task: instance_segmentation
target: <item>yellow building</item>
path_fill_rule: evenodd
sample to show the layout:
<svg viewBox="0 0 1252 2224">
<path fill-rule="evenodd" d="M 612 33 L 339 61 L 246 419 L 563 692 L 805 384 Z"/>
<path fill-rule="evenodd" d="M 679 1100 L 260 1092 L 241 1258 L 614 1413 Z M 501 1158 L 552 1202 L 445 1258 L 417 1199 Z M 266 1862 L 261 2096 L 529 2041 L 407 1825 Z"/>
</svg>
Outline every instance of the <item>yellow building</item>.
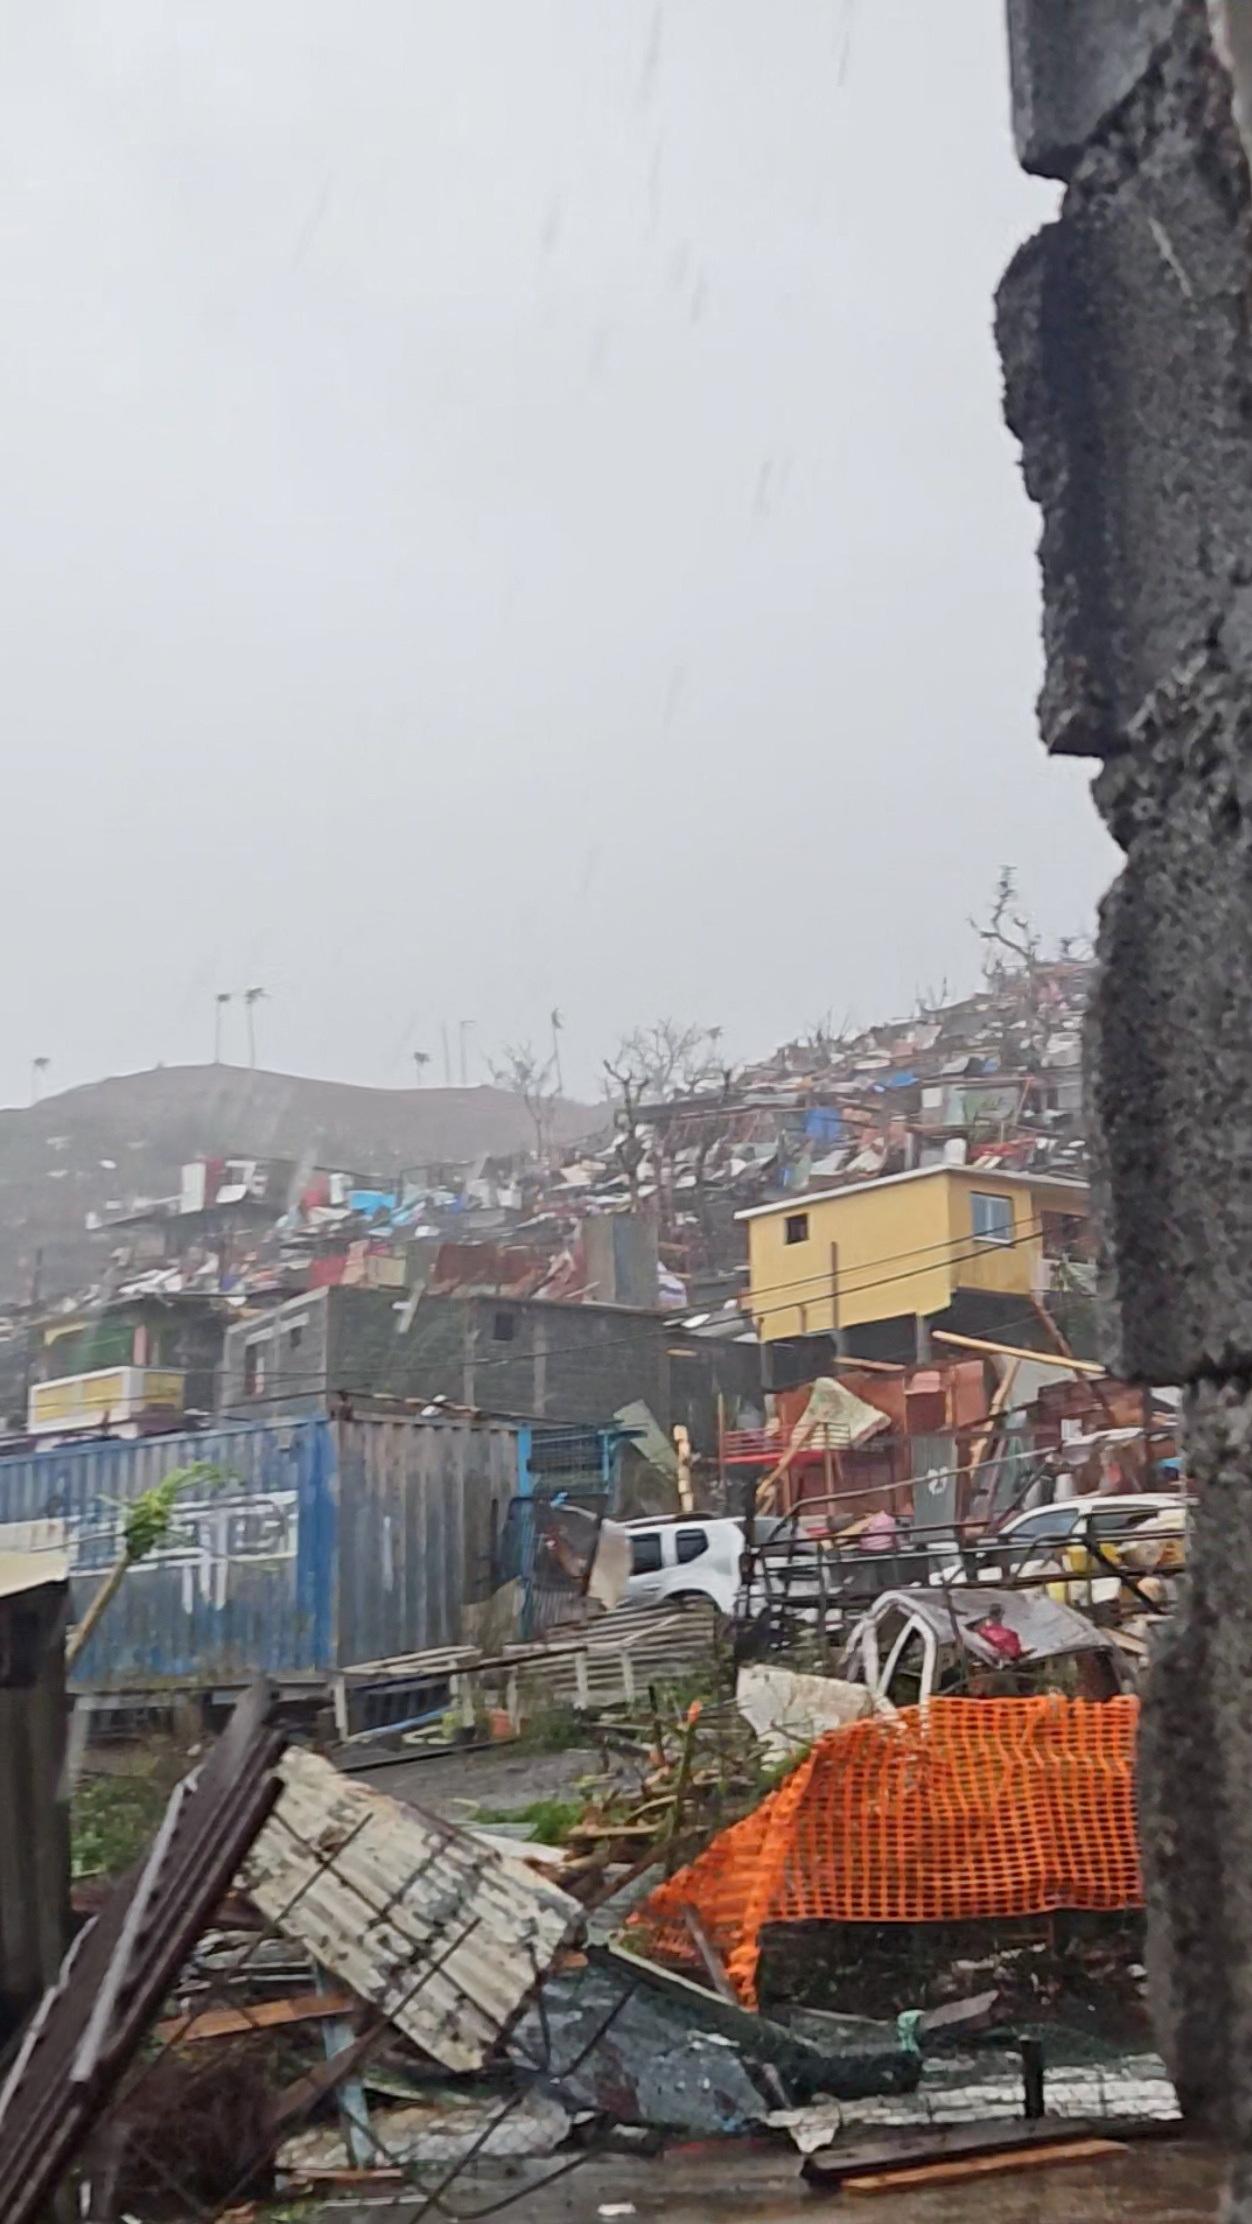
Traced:
<svg viewBox="0 0 1252 2224">
<path fill-rule="evenodd" d="M 1004 1340 L 1030 1343 L 1031 1299 L 1048 1288 L 1055 1259 L 1084 1255 L 1088 1196 L 1086 1184 L 978 1167 L 939 1165 L 838 1189 L 802 1194 L 743 1212 L 749 1246 L 749 1306 L 764 1341 L 824 1334 L 864 1356 L 911 1358 L 925 1354 L 927 1324 L 954 1327 L 965 1333 L 1004 1333 Z M 880 1324 L 893 1324 L 893 1335 L 872 1333 Z"/>
</svg>

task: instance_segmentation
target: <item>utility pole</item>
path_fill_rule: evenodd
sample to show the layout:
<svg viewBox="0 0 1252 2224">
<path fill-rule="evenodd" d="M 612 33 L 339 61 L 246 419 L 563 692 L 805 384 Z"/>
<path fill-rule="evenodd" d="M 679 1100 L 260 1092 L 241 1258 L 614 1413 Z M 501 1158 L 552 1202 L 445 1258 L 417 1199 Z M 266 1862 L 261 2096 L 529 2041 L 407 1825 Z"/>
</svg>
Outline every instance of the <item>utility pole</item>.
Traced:
<svg viewBox="0 0 1252 2224">
<path fill-rule="evenodd" d="M 431 1062 L 430 1054 L 421 1050 L 414 1050 L 412 1056 L 416 1071 L 418 1087 L 424 1085 L 425 1070 Z"/>
<path fill-rule="evenodd" d="M 255 1008 L 258 1002 L 265 999 L 267 992 L 263 986 L 254 986 L 242 992 L 246 1014 L 250 1068 L 256 1069 Z"/>
<path fill-rule="evenodd" d="M 560 1037 L 563 1027 L 563 1021 L 559 1008 L 553 1008 L 550 1017 L 552 1040 L 552 1056 L 557 1096 L 563 1096 L 563 1080 L 560 1049 Z"/>
<path fill-rule="evenodd" d="M 44 1079 L 51 1063 L 48 1056 L 38 1056 L 32 1059 L 31 1103 L 36 1104 L 42 1099 Z"/>
<path fill-rule="evenodd" d="M 35 1360 L 34 1338 L 36 1321 L 42 1293 L 43 1252 L 41 1247 L 35 1250 L 28 1293 L 23 1377 L 21 1426 L 25 1427 L 28 1419 Z"/>
<path fill-rule="evenodd" d="M 441 1030 L 444 1080 L 445 1086 L 451 1087 L 452 1082 L 452 1073 L 448 1027 L 445 1020 L 441 1025 Z"/>
<path fill-rule="evenodd" d="M 224 1008 L 233 1000 L 231 992 L 218 992 L 215 997 L 214 1030 L 214 1064 L 221 1064 L 222 1025 Z"/>
<path fill-rule="evenodd" d="M 459 1024 L 459 1077 L 461 1086 L 466 1087 L 468 1078 L 467 1061 L 467 1039 L 469 1031 L 473 1029 L 475 1022 L 469 1019 L 462 1019 Z"/>
</svg>

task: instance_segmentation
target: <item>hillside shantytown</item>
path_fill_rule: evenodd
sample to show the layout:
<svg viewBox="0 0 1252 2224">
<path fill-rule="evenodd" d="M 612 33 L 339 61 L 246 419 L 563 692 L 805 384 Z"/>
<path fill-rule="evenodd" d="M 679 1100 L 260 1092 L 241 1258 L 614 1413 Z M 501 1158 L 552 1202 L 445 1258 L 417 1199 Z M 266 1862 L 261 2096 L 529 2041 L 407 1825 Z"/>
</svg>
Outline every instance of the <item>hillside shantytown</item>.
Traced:
<svg viewBox="0 0 1252 2224">
<path fill-rule="evenodd" d="M 995 303 L 1007 417 L 1042 524 L 1044 743 L 1100 764 L 1094 798 L 1126 861 L 1103 906 L 1097 945 L 1042 946 L 1005 871 L 981 927 L 981 982 L 875 1026 L 821 1020 L 757 1060 L 729 1059 L 723 1029 L 672 1016 L 635 1026 L 604 1058 L 600 1102 L 566 1094 L 559 1037 L 500 1050 L 481 1088 L 462 1077 L 385 1093 L 258 1069 L 255 987 L 214 994 L 214 1059 L 53 1093 L 35 1057 L 30 1106 L 0 1115 L 0 2224 L 330 2224 L 331 2219 L 777 2218 L 829 2199 L 880 2201 L 886 2219 L 1252 2219 L 1252 1757 L 1244 1702 L 1252 1656 L 1252 1322 L 1247 1273 L 1247 448 L 1252 279 L 1252 23 L 1234 0 L 1007 0 L 1014 139 L 1022 167 L 1058 188 Z M 107 358 L 112 265 L 129 201 L 153 201 L 172 232 L 210 165 L 187 98 L 205 54 L 175 24 L 174 187 L 100 195 L 110 225 L 93 347 L 131 413 L 148 353 L 165 381 L 142 430 L 167 467 L 166 412 L 220 331 L 243 332 L 249 290 L 198 251 L 194 346 Z M 920 104 L 906 74 L 923 16 L 890 55 L 891 124 L 856 138 L 847 93 L 862 12 L 849 4 L 811 78 L 822 134 L 853 146 L 859 186 L 880 143 L 907 186 L 897 256 L 949 162 L 907 171 L 925 105 L 955 143 L 938 70 L 960 35 L 946 17 Z M 671 174 L 676 9 L 659 6 L 628 90 L 631 184 L 656 242 Z M 400 282 L 351 269 L 348 135 L 285 259 L 293 297 L 321 232 L 355 298 L 335 297 L 339 385 L 356 316 Z M 877 381 L 943 366 L 940 296 L 904 300 L 883 342 L 853 319 L 853 255 L 837 293 Z M 755 197 L 768 198 L 769 103 L 727 101 L 752 23 L 727 6 L 713 76 Z M 828 181 L 814 172 L 761 264 L 785 339 Z M 568 307 L 568 245 L 587 211 L 561 184 L 542 211 L 537 299 L 548 336 Z M 91 216 L 40 76 L 8 196 L 45 162 L 79 225 Z M 685 240 L 663 245 L 667 309 L 697 333 L 731 274 Z M 498 500 L 510 491 L 485 408 L 440 347 L 401 351 L 455 393 Z M 93 673 L 103 565 L 79 630 L 57 531 L 55 655 Z M 492 199 L 521 206 L 503 122 L 525 105 L 518 72 L 490 117 Z M 438 172 L 455 169 L 484 52 L 439 105 Z M 787 455 L 764 459 L 748 509 L 761 546 L 793 479 Z M 457 565 L 454 502 L 426 580 L 467 594 L 491 534 Z M 905 575 L 914 515 L 883 478 L 872 508 Z M 391 803 L 345 763 L 335 810 L 375 829 Z M 128 155 L 144 111 L 120 41 L 106 56 Z M 455 198 L 455 290 L 479 313 L 469 196 Z M 597 412 L 622 342 L 608 322 L 580 352 Z M 73 150 L 92 143 L 87 40 L 74 56 Z M 867 405 L 824 383 L 822 407 L 862 444 Z M 532 555 L 562 510 L 526 471 Z M 247 378 L 232 377 L 219 472 L 247 424 Z M 258 88 L 233 62 L 232 168 Z M 222 1059 L 222 1007 L 242 1003 L 249 1064 Z M 277 266 L 266 270 L 265 371 L 280 368 Z M 23 574 L 39 578 L 38 509 L 21 500 Z M 366 768 L 374 733 L 354 668 L 352 736 Z M 16 332 L 60 292 L 38 262 Z M 663 691 L 662 751 L 688 681 L 679 659 Z M 961 224 L 940 237 L 943 289 L 959 284 Z M 315 318 L 301 292 L 300 369 L 317 368 Z M 305 97 L 306 45 L 285 41 L 282 71 Z M 920 375 L 905 380 L 909 431 L 928 430 Z M 146 663 L 171 646 L 144 602 Z M 913 643 L 891 608 L 882 661 Z M 270 542 L 249 480 L 248 539 Z M 385 582 L 363 565 L 372 622 Z"/>
<path fill-rule="evenodd" d="M 25 1182 L 25 1232 L 9 1221 L 8 1453 L 84 1439 L 143 1439 L 213 1424 L 353 1408 L 412 1412 L 435 1400 L 510 1421 L 614 1429 L 638 1405 L 649 1448 L 671 1466 L 675 1428 L 683 1428 L 694 1477 L 723 1487 L 726 1442 L 777 1423 L 777 1398 L 855 1358 L 899 1371 L 965 1365 L 947 1335 L 1092 1355 L 1091 1289 L 1080 1033 L 1090 963 L 998 949 L 978 994 L 849 1036 L 817 1032 L 739 1070 L 718 1064 L 716 1034 L 667 1022 L 635 1036 L 603 1107 L 582 1112 L 557 1096 L 551 1073 L 522 1074 L 518 1092 L 412 1090 L 384 1108 L 339 1090 L 337 1152 L 302 1127 L 299 1086 L 227 1068 L 169 1116 L 162 1102 L 179 1076 L 134 1077 L 125 1114 L 105 1089 L 46 1099 L 23 1118 L 53 1212 L 39 1228 L 39 1179 Z M 164 1174 L 168 1194 L 125 1194 L 126 1152 L 107 1121 L 133 1123 L 147 1094 L 147 1119 L 165 1132 L 144 1146 L 145 1174 Z M 514 1146 L 456 1152 L 458 1117 L 470 1142 L 493 1128 Z M 90 1184 L 99 1200 L 66 1226 L 63 1203 Z M 174 1165 L 160 1153 L 189 1134 L 200 1144 Z M 348 1156 L 353 1118 L 373 1157 Z M 423 1155 L 434 1122 L 442 1149 Z"/>
<path fill-rule="evenodd" d="M 479 2134 L 531 2170 L 564 2151 L 579 2110 L 661 2142 L 775 2127 L 776 2169 L 832 2184 L 936 2154 L 1005 2162 L 1179 2119 L 1145 2022 L 1133 1752 L 1136 1690 L 1156 1632 L 1172 1615 L 1188 1537 L 1175 1388 L 1118 1382 L 1098 1361 L 1082 1064 L 1090 959 L 1041 950 L 1001 880 L 976 992 L 865 1030 L 823 1026 L 738 1069 L 721 1061 L 719 1032 L 666 1021 L 636 1032 L 606 1063 L 606 1102 L 587 1112 L 559 1094 L 552 1062 L 518 1053 L 505 1086 L 375 1097 L 220 1065 L 42 1098 L 21 1120 L 54 1204 L 10 1227 L 0 1552 L 39 1678 L 70 1677 L 77 1745 L 72 1813 L 64 1811 L 63 1733 L 27 1720 L 32 1847 L 73 1831 L 72 1903 L 57 1901 L 55 1859 L 25 1872 L 7 2014 L 16 2032 L 79 1922 L 146 1844 L 189 1747 L 217 1733 L 212 1798 L 238 1817 L 233 1853 L 151 1873 L 169 1945 L 145 1997 L 162 2069 L 149 2101 L 120 2030 L 105 2142 L 66 2115 L 64 2166 L 120 2213 L 161 2214 L 154 2185 L 193 2181 L 210 2216 L 241 2188 L 258 2198 L 427 2183 L 437 2162 L 477 2181 Z M 497 1963 L 518 1977 L 508 2006 L 471 1956 L 437 2015 L 440 1867 L 455 1839 Z M 32 2161 L 39 2050 L 9 2100 L 15 2154 Z M 159 1194 L 127 1194 L 122 1130 L 146 1124 L 142 1172 Z M 254 2089 L 242 2148 L 230 2035 L 245 2037 Z M 188 2172 L 189 2114 L 208 2099 L 221 2122 Z M 528 1978 L 510 1940 L 538 1921 L 550 1943 Z M 953 1800 L 970 1819 L 958 1845 L 941 1820 Z M 541 2021 L 518 2019 L 537 1978 Z"/>
</svg>

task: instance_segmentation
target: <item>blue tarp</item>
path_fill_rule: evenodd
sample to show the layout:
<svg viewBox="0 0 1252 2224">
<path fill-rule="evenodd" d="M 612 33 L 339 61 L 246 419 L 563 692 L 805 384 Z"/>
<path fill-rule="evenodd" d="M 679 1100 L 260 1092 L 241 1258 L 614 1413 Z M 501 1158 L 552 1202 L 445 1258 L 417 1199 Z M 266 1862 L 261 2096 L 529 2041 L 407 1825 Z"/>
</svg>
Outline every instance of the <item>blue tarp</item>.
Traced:
<svg viewBox="0 0 1252 2224">
<path fill-rule="evenodd" d="M 804 1133 L 808 1140 L 830 1148 L 847 1140 L 845 1124 L 841 1113 L 837 1108 L 816 1106 L 809 1109 L 805 1114 Z"/>
</svg>

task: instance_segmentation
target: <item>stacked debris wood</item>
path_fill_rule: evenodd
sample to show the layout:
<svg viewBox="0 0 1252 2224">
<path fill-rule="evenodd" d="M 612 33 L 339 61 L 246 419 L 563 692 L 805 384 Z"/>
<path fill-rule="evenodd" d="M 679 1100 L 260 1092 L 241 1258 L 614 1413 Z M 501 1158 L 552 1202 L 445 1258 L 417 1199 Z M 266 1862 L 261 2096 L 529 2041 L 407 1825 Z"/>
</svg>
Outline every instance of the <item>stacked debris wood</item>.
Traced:
<svg viewBox="0 0 1252 2224">
<path fill-rule="evenodd" d="M 589 1611 L 582 1619 L 555 1625 L 534 1641 L 511 1643 L 494 1650 L 465 1643 L 361 1664 L 342 1675 L 341 1727 L 353 1737 L 386 1740 L 394 1723 L 396 1738 L 411 1746 L 442 1742 L 446 1733 L 441 1699 L 464 1732 L 516 1734 L 539 1712 L 561 1707 L 586 1716 L 632 1712 L 652 1683 L 682 1676 L 708 1677 L 718 1647 L 717 1615 L 711 1601 L 694 1600 L 679 1606 Z M 369 1726 L 357 1721 L 369 1713 Z"/>
</svg>

